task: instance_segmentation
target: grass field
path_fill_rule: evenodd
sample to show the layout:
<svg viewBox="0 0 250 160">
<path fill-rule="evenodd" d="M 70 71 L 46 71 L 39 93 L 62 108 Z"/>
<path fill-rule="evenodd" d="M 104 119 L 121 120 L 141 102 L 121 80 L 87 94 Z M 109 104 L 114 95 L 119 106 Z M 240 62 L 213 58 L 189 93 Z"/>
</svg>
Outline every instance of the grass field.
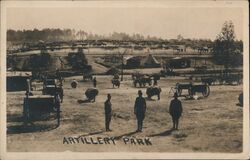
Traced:
<svg viewBox="0 0 250 160">
<path fill-rule="evenodd" d="M 211 92 L 209 97 L 196 100 L 187 100 L 183 97 L 180 98 L 183 104 L 184 111 L 180 121 L 180 129 L 177 131 L 169 131 L 172 127 L 171 117 L 168 112 L 169 104 L 173 94 L 169 94 L 170 89 L 177 82 L 183 82 L 188 81 L 182 78 L 163 78 L 158 82 L 162 89 L 161 98 L 160 102 L 153 97 L 154 100 L 147 100 L 147 111 L 142 133 L 135 133 L 136 127 L 136 120 L 133 111 L 134 102 L 139 88 L 133 88 L 131 76 L 125 76 L 120 88 L 112 89 L 111 76 L 97 76 L 97 88 L 100 90 L 95 103 L 78 103 L 78 100 L 85 100 L 84 92 L 87 88 L 92 87 L 92 82 L 83 82 L 81 76 L 67 78 L 64 83 L 64 101 L 61 108 L 62 112 L 61 125 L 57 128 L 53 128 L 56 123 L 55 118 L 48 121 L 35 122 L 34 125 L 25 130 L 22 123 L 22 112 L 23 98 L 26 92 L 7 92 L 7 151 L 34 152 L 39 151 L 44 152 L 65 151 L 86 152 L 93 151 L 102 152 L 106 151 L 114 152 L 127 151 L 136 152 L 140 151 L 147 152 L 221 152 L 238 153 L 242 151 L 242 137 L 243 118 L 242 107 L 237 106 L 238 100 L 238 96 L 242 90 L 242 85 L 236 86 L 223 85 L 211 86 Z M 117 145 L 72 144 L 63 144 L 63 138 L 68 136 L 99 137 L 116 137 L 117 141 Z M 104 132 L 104 103 L 108 92 L 112 95 L 111 101 L 114 114 L 112 118 L 111 125 L 112 132 Z M 141 138 L 149 137 L 153 145 L 148 146 L 129 144 L 124 144 L 121 136 Z M 70 82 L 75 77 L 79 82 L 78 88 L 74 89 L 70 88 Z M 41 91 L 34 91 L 34 94 L 41 94 Z M 141 88 L 145 96 L 146 88 Z"/>
</svg>

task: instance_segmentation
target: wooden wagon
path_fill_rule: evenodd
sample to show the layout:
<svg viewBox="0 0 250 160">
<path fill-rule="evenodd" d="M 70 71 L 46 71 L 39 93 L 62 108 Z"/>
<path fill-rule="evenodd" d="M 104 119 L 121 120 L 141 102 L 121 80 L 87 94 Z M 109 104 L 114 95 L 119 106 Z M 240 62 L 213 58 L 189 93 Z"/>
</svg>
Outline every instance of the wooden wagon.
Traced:
<svg viewBox="0 0 250 160">
<path fill-rule="evenodd" d="M 49 119 L 52 115 L 56 116 L 58 127 L 60 124 L 60 99 L 59 95 L 52 96 L 50 95 L 28 95 L 24 98 L 23 109 L 23 116 L 26 124 L 29 122 L 40 120 Z"/>
</svg>

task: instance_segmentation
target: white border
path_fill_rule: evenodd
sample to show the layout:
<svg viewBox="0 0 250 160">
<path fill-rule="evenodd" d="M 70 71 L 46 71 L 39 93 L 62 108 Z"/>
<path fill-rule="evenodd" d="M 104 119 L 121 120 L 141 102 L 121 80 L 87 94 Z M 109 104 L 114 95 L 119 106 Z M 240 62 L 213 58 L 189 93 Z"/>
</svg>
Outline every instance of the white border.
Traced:
<svg viewBox="0 0 250 160">
<path fill-rule="evenodd" d="M 186 159 L 246 159 L 250 158 L 249 152 L 250 148 L 249 147 L 250 142 L 249 137 L 249 30 L 248 26 L 249 22 L 248 1 L 176 1 L 178 2 L 170 1 L 164 1 L 160 0 L 156 1 L 144 1 L 70 1 L 2 1 L 1 4 L 1 59 L 1 98 L 1 114 L 0 118 L 1 122 L 1 141 L 0 145 L 1 147 L 0 158 L 9 160 L 14 159 L 85 159 L 133 159 L 137 158 L 146 159 L 165 159 L 169 158 Z M 228 153 L 163 153 L 154 152 L 150 153 L 142 152 L 86 152 L 82 153 L 78 152 L 30 152 L 26 153 L 16 152 L 6 152 L 6 90 L 5 92 L 6 84 L 6 20 L 6 8 L 11 7 L 48 7 L 46 8 L 59 7 L 67 8 L 76 7 L 83 7 L 88 7 L 143 7 L 159 8 L 178 7 L 242 7 L 244 14 L 244 32 L 243 36 L 244 48 L 244 82 L 243 86 L 244 90 L 244 99 L 243 116 L 244 120 L 243 133 L 243 152 L 234 154 Z"/>
</svg>

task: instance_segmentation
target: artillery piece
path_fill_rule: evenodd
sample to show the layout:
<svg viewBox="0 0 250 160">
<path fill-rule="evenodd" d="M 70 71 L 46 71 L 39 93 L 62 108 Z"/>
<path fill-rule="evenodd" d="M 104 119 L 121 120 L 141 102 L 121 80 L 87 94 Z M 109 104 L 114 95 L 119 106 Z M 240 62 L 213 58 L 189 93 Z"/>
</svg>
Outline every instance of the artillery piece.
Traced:
<svg viewBox="0 0 250 160">
<path fill-rule="evenodd" d="M 185 83 L 176 83 L 176 86 L 174 87 L 175 91 L 176 92 L 178 96 L 182 96 L 182 92 L 183 90 L 187 90 L 188 92 L 188 96 L 193 97 L 198 91 L 198 93 L 202 93 L 202 94 L 204 97 L 208 97 L 210 93 L 210 89 L 209 85 L 205 84 L 201 84 Z"/>
</svg>

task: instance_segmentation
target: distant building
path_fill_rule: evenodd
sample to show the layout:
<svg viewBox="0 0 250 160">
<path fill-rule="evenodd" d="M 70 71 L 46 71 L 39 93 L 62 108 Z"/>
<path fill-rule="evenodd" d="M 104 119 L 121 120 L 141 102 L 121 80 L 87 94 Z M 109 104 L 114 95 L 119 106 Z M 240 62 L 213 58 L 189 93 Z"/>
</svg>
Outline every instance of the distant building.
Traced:
<svg viewBox="0 0 250 160">
<path fill-rule="evenodd" d="M 170 46 L 173 48 L 174 52 L 186 52 L 186 46 L 184 45 L 172 45 L 174 46 Z"/>
</svg>

